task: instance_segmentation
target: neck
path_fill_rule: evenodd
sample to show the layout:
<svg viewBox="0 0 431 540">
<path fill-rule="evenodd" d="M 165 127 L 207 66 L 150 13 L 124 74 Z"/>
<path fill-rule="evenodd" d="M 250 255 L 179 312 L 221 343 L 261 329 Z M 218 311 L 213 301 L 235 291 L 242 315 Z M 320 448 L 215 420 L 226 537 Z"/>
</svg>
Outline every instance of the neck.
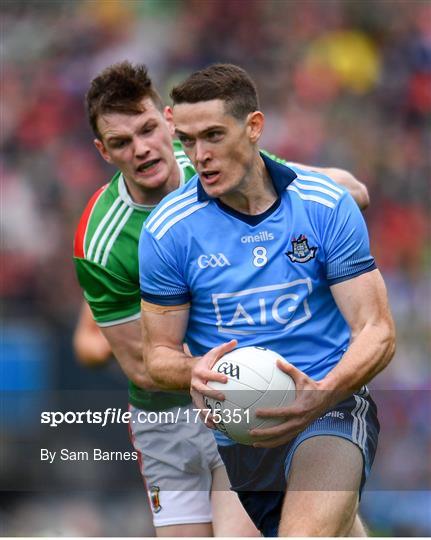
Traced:
<svg viewBox="0 0 431 540">
<path fill-rule="evenodd" d="M 180 175 L 181 175 L 179 167 L 176 162 L 174 168 L 169 177 L 168 181 L 158 188 L 147 188 L 129 180 L 123 175 L 128 192 L 133 202 L 139 204 L 150 206 L 156 206 L 161 200 L 163 198 L 171 192 L 179 187 L 180 183 Z"/>
<path fill-rule="evenodd" d="M 228 206 L 242 213 L 252 215 L 257 215 L 263 213 L 274 204 L 278 197 L 272 182 L 271 178 L 259 153 L 257 153 L 249 169 L 244 176 L 236 190 L 221 197 L 220 200 Z"/>
</svg>

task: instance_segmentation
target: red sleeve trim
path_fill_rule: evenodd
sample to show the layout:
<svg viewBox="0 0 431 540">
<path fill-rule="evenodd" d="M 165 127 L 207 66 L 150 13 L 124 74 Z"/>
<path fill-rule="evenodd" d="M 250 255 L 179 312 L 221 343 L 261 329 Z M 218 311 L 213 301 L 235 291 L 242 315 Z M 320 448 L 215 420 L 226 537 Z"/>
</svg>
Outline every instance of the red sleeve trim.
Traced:
<svg viewBox="0 0 431 540">
<path fill-rule="evenodd" d="M 107 183 L 94 193 L 87 205 L 79 221 L 75 235 L 74 242 L 74 257 L 81 258 L 85 258 L 85 239 L 87 227 L 94 207 L 96 204 L 99 198 L 107 186 Z"/>
</svg>

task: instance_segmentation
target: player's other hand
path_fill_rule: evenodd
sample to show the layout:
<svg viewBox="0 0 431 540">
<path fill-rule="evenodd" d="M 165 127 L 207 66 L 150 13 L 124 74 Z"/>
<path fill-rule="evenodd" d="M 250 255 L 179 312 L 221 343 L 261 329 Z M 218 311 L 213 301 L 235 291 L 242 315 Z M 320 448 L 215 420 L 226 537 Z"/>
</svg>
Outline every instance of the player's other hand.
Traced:
<svg viewBox="0 0 431 540">
<path fill-rule="evenodd" d="M 86 367 L 93 368 L 97 368 L 105 366 L 112 357 L 112 349 L 109 343 L 101 332 L 97 333 L 75 335 L 73 343 L 76 357 L 80 364 Z"/>
<path fill-rule="evenodd" d="M 211 389 L 207 384 L 208 381 L 215 381 L 223 383 L 227 383 L 228 379 L 226 375 L 211 370 L 216 361 L 225 354 L 232 351 L 237 345 L 237 340 L 232 340 L 210 350 L 198 360 L 192 370 L 191 377 L 191 387 L 190 392 L 195 408 L 202 410 L 207 408 L 205 404 L 203 396 L 208 396 L 222 402 L 225 398 L 224 394 L 218 390 Z M 205 422 L 208 427 L 214 428 L 214 425 L 209 416 Z M 205 414 L 201 414 L 201 418 L 204 418 Z"/>
<path fill-rule="evenodd" d="M 249 432 L 257 439 L 253 446 L 260 447 L 273 448 L 287 443 L 306 428 L 310 424 L 315 420 L 324 414 L 331 405 L 333 401 L 333 397 L 329 391 L 322 390 L 318 382 L 309 377 L 290 363 L 278 360 L 277 363 L 278 368 L 291 376 L 295 383 L 296 388 L 295 399 L 293 403 L 286 407 L 259 409 L 256 412 L 257 416 L 264 418 L 282 418 L 286 420 L 277 426 L 268 428 L 258 429 L 254 429 Z"/>
</svg>

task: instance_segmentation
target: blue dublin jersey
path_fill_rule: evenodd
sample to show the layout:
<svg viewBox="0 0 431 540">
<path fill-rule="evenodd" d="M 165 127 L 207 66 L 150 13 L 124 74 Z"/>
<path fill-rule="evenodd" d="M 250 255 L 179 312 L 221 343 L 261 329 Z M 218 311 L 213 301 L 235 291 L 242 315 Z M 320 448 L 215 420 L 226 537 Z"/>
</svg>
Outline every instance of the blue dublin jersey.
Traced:
<svg viewBox="0 0 431 540">
<path fill-rule="evenodd" d="M 349 344 L 350 330 L 331 294 L 330 286 L 375 269 L 374 259 L 370 254 L 367 230 L 361 212 L 348 192 L 324 175 L 285 165 L 261 154 L 279 197 L 272 207 L 262 214 L 252 216 L 239 213 L 216 199 L 208 198 L 197 175 L 183 187 L 167 196 L 152 213 L 144 225 L 140 238 L 139 255 L 141 296 L 147 302 L 163 305 L 176 305 L 190 303 L 189 321 L 185 339 L 193 355 L 202 355 L 212 348 L 233 338 L 239 340 L 239 346 L 257 345 L 273 349 L 313 379 L 320 380 L 337 364 Z"/>
</svg>

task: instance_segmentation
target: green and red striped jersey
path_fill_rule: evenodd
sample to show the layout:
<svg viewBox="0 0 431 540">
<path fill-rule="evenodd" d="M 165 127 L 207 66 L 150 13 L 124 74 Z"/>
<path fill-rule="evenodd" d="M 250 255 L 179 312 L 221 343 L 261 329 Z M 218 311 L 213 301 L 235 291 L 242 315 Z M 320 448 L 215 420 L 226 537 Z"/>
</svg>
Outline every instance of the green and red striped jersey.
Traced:
<svg viewBox="0 0 431 540">
<path fill-rule="evenodd" d="M 76 231 L 74 243 L 74 259 L 78 280 L 84 292 L 84 296 L 92 311 L 95 320 L 99 326 L 111 326 L 139 319 L 140 315 L 140 301 L 138 255 L 139 236 L 144 222 L 154 207 L 137 204 L 131 199 L 121 172 L 117 172 L 109 183 L 99 189 L 91 198 L 81 217 Z M 190 402 L 189 397 L 184 395 L 161 393 L 147 393 L 130 382 L 129 386 L 130 402 L 139 408 L 160 409 Z M 196 173 L 178 141 L 174 141 L 173 146 L 175 157 L 181 173 L 180 187 Z"/>
</svg>

